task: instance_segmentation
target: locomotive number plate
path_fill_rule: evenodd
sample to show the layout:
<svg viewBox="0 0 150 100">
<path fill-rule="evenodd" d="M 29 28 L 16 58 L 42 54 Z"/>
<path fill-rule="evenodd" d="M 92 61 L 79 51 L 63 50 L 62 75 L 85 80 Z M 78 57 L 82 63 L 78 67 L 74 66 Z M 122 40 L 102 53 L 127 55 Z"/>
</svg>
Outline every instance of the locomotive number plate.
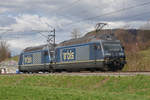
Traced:
<svg viewBox="0 0 150 100">
<path fill-rule="evenodd" d="M 33 62 L 32 55 L 25 55 L 24 58 L 24 64 L 32 64 Z"/>
<path fill-rule="evenodd" d="M 70 48 L 72 49 L 63 49 L 62 54 L 62 61 L 71 61 L 75 60 L 76 56 L 75 58 L 76 54 L 75 56 L 76 52 L 75 48 Z"/>
</svg>

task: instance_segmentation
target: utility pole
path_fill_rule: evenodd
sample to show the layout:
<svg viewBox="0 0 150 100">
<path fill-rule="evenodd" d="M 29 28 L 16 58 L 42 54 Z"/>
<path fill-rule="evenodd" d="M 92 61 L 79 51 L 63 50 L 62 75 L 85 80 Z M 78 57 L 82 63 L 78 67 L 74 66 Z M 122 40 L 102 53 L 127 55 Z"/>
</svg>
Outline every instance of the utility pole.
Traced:
<svg viewBox="0 0 150 100">
<path fill-rule="evenodd" d="M 49 55 L 52 59 L 53 61 L 55 58 L 55 49 L 56 45 L 55 40 L 55 27 L 54 29 L 50 31 L 48 36 L 47 37 L 47 46 L 48 44 Z"/>
<path fill-rule="evenodd" d="M 47 46 L 49 57 L 50 58 L 54 61 L 55 57 L 55 49 L 56 45 L 55 38 L 56 35 L 54 34 L 56 33 L 55 28 L 54 28 L 48 24 L 47 23 L 48 26 L 52 28 L 53 29 L 48 30 L 50 31 L 46 30 L 31 30 L 37 32 L 38 32 L 43 36 L 45 37 L 47 42 Z M 48 33 L 48 35 L 42 34 L 42 32 L 44 32 Z"/>
</svg>

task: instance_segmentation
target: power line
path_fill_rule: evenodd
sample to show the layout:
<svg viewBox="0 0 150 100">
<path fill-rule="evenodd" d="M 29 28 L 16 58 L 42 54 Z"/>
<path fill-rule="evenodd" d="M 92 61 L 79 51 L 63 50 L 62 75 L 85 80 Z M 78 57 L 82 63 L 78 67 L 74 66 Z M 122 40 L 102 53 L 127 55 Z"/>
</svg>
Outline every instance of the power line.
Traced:
<svg viewBox="0 0 150 100">
<path fill-rule="evenodd" d="M 54 11 L 54 12 L 59 11 L 59 12 L 65 9 L 69 8 L 73 6 L 82 0 L 76 0 L 66 5 L 55 10 Z M 52 26 L 46 23 L 48 26 L 49 27 L 53 28 L 52 27 Z M 7 33 L 9 31 L 13 31 L 10 29 L 8 30 L 7 28 L 8 31 L 4 33 Z M 55 14 L 57 14 L 56 12 Z M 1 28 L 0 30 L 2 30 Z M 4 30 L 4 29 L 3 28 L 3 30 Z M 44 30 L 44 32 L 45 32 L 45 31 Z M 40 32 L 40 34 L 41 34 L 41 33 Z"/>
<path fill-rule="evenodd" d="M 146 14 L 150 14 L 150 11 L 147 11 L 139 14 L 136 14 L 131 16 L 125 17 L 123 17 L 123 19 L 128 18 L 129 21 L 131 18 L 134 18 L 142 16 Z M 45 37 L 47 36 L 41 33 L 40 34 L 40 35 Z M 44 32 L 46 31 L 42 31 L 40 32 Z M 88 32 L 87 30 L 86 32 Z M 68 36 L 67 34 L 66 36 Z M 48 32 L 48 31 L 47 30 L 47 32 Z M 64 35 L 63 34 L 63 36 L 64 36 Z"/>
<path fill-rule="evenodd" d="M 94 9 L 95 8 L 94 10 L 103 9 L 102 8 L 100 8 L 99 3 L 98 5 L 94 5 Z M 89 11 L 88 9 L 85 10 L 81 11 L 80 13 L 84 14 L 84 15 L 90 12 Z M 111 4 L 115 1 L 111 1 L 110 4 Z M 107 7 L 105 8 L 103 10 L 107 9 Z"/>
<path fill-rule="evenodd" d="M 47 36 L 41 33 L 39 34 L 47 38 L 47 43 L 50 49 L 51 46 L 52 48 L 53 46 L 53 51 L 55 48 L 55 43 L 56 45 L 55 40 L 55 36 L 56 38 L 55 32 L 55 28 L 52 27 L 54 26 L 49 25 L 51 24 L 46 23 L 48 27 L 50 27 L 54 30 L 50 30 L 48 33 L 50 34 L 48 35 Z M 69 8 L 73 6 L 82 0 L 77 0 L 75 1 L 74 1 L 69 4 L 59 8 L 54 11 L 55 12 L 58 10 L 59 12 L 63 10 L 68 8 L 69 6 Z M 57 14 L 58 14 L 58 13 L 54 13 Z"/>
<path fill-rule="evenodd" d="M 83 20 L 88 20 L 96 18 L 100 18 L 101 16 L 105 16 L 110 15 L 124 11 L 135 8 L 142 6 L 149 5 L 150 3 L 150 2 L 145 2 L 147 3 L 144 3 L 132 6 L 124 8 L 114 11 L 107 13 L 105 13 L 105 14 L 92 17 L 90 17 Z"/>
<path fill-rule="evenodd" d="M 146 14 L 150 14 L 150 11 L 148 11 L 138 14 L 132 15 L 134 16 L 123 17 L 123 19 L 128 18 L 128 20 L 132 20 L 130 19 L 138 17 L 145 15 Z"/>
<path fill-rule="evenodd" d="M 138 14 L 136 14 L 132 16 L 124 17 L 125 18 L 129 18 L 127 19 L 132 18 L 140 17 L 146 14 L 148 14 L 149 16 L 150 12 L 150 11 L 148 11 Z M 86 33 L 90 31 L 88 30 L 89 31 L 84 31 L 84 33 Z"/>
<path fill-rule="evenodd" d="M 114 11 L 110 12 L 100 15 L 99 15 L 92 17 L 86 18 L 78 21 L 74 23 L 72 22 L 65 25 L 63 26 L 67 26 L 71 25 L 82 22 L 82 21 L 91 20 L 97 18 L 99 18 L 110 15 L 124 11 L 131 9 L 133 9 L 141 6 L 145 6 L 150 4 L 150 2 L 146 2 L 144 3 L 143 3 L 135 5 L 128 7 L 124 8 Z"/>
<path fill-rule="evenodd" d="M 74 1 L 66 5 L 55 10 L 53 12 L 59 11 L 59 12 L 65 9 L 69 8 L 73 6 L 82 0 L 77 0 L 75 1 Z M 54 13 L 57 14 L 59 13 Z"/>
<path fill-rule="evenodd" d="M 150 2 L 145 2 L 147 3 L 144 3 L 132 6 L 128 7 L 118 10 L 111 12 L 100 15 L 92 17 L 91 17 L 84 19 L 78 21 L 80 22 L 86 20 L 88 20 L 96 18 L 100 18 L 104 16 L 106 16 L 117 13 L 123 11 L 131 9 L 136 8 L 140 6 L 144 6 L 149 4 Z M 69 6 L 70 7 L 75 4 L 79 2 L 81 0 L 77 0 L 71 3 L 72 5 Z M 68 6 L 65 7 L 62 7 L 58 9 L 59 11 L 59 9 L 62 10 L 68 8 Z M 76 24 L 72 22 L 68 24 L 65 25 L 71 25 L 71 23 L 74 24 Z"/>
</svg>

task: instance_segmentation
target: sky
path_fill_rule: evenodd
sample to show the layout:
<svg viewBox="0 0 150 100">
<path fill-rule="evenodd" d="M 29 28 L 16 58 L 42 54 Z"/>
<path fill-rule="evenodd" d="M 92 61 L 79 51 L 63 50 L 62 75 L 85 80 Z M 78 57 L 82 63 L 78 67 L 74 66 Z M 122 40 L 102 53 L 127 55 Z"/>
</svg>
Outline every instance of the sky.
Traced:
<svg viewBox="0 0 150 100">
<path fill-rule="evenodd" d="M 44 44 L 46 44 L 46 38 L 42 35 L 41 34 L 47 35 L 47 33 L 43 31 L 49 31 L 53 29 L 54 27 L 56 30 L 56 42 L 58 43 L 71 38 L 71 33 L 73 29 L 78 29 L 82 35 L 82 36 L 88 32 L 94 30 L 96 24 L 100 22 L 104 22 L 109 24 L 108 25 L 107 27 L 112 29 L 115 28 L 139 28 L 150 20 L 150 1 L 148 0 L 0 0 L 0 37 L 1 39 L 6 41 L 9 45 L 9 49 L 10 49 L 13 55 L 19 54 L 24 48 L 32 46 L 36 46 Z"/>
</svg>

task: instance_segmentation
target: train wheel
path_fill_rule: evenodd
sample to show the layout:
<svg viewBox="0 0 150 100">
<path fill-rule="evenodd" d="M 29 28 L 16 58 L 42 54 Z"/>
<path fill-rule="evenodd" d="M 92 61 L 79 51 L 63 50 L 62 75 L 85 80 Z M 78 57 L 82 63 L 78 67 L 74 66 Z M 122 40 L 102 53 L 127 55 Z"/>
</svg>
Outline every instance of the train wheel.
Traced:
<svg viewBox="0 0 150 100">
<path fill-rule="evenodd" d="M 118 70 L 122 70 L 124 68 L 124 64 L 121 64 L 118 69 Z"/>
<path fill-rule="evenodd" d="M 54 73 L 56 71 L 54 69 L 50 69 L 49 72 L 50 73 Z"/>
<path fill-rule="evenodd" d="M 53 67 L 51 66 L 49 66 L 49 68 L 48 72 L 50 73 L 54 73 L 55 71 Z"/>
<path fill-rule="evenodd" d="M 93 72 L 97 71 L 93 68 L 89 70 L 91 71 L 89 72 Z"/>
</svg>

